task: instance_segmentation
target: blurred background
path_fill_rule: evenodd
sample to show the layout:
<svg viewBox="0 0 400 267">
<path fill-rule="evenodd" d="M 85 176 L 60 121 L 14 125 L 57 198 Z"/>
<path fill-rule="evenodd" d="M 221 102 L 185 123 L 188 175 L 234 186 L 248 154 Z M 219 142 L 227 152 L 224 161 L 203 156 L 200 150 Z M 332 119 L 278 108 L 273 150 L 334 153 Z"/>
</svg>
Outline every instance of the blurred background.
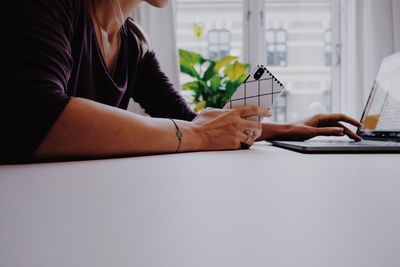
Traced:
<svg viewBox="0 0 400 267">
<path fill-rule="evenodd" d="M 283 82 L 287 90 L 274 106 L 273 119 L 277 122 L 292 122 L 319 113 L 342 112 L 359 118 L 367 98 L 380 62 L 384 57 L 400 50 L 400 0 L 228 0 L 172 0 L 165 9 L 155 9 L 143 3 L 134 15 L 149 36 L 164 70 L 180 90 L 182 84 L 190 81 L 191 77 L 179 71 L 178 49 L 183 49 L 201 54 L 205 58 L 219 60 L 228 56 L 237 56 L 240 62 L 249 64 L 251 68 L 257 64 L 263 64 Z M 183 95 L 190 101 L 190 92 L 182 91 Z"/>
</svg>

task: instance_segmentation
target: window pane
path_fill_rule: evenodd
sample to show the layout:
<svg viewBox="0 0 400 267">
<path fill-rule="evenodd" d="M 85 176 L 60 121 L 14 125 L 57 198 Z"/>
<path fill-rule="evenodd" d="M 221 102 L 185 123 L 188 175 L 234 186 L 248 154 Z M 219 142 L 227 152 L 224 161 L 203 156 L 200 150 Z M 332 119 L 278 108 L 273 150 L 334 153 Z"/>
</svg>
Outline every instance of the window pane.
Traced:
<svg viewBox="0 0 400 267">
<path fill-rule="evenodd" d="M 242 57 L 243 31 L 243 5 L 242 0 L 226 0 L 222 1 L 202 0 L 176 0 L 177 12 L 177 43 L 179 48 L 194 51 L 199 53 L 206 57 L 220 57 L 229 54 L 236 56 Z M 202 26 L 203 34 L 197 38 L 192 28 L 195 23 Z M 224 50 L 219 53 L 215 53 L 215 46 L 210 46 L 210 42 L 220 47 L 223 45 Z M 212 33 L 209 31 L 216 31 L 217 34 Z"/>
<path fill-rule="evenodd" d="M 331 43 L 332 41 L 332 34 L 330 30 L 327 30 L 325 33 L 325 42 L 327 43 Z"/>
<path fill-rule="evenodd" d="M 277 52 L 286 52 L 286 45 L 282 45 L 280 44 L 278 45 L 277 46 L 277 50 L 276 48 Z"/>
<path fill-rule="evenodd" d="M 216 53 L 220 50 L 219 46 L 217 45 L 209 45 L 209 52 Z"/>
<path fill-rule="evenodd" d="M 287 55 L 287 47 L 286 32 L 283 30 L 268 30 L 266 35 L 268 39 L 268 35 L 273 35 L 275 39 L 271 40 L 267 40 L 267 61 L 269 66 L 284 66 L 288 63 L 286 61 Z M 281 59 L 284 58 L 284 60 Z M 280 53 L 279 55 L 277 54 Z"/>
<path fill-rule="evenodd" d="M 271 53 L 275 52 L 275 46 L 273 43 L 272 45 L 268 45 L 268 52 Z"/>
<path fill-rule="evenodd" d="M 332 64 L 332 33 L 330 29 L 325 32 L 325 65 L 327 66 L 331 66 Z"/>
<path fill-rule="evenodd" d="M 229 53 L 230 49 L 230 46 L 228 45 L 220 45 L 220 50 L 226 53 Z"/>
<path fill-rule="evenodd" d="M 331 68 L 330 64 L 332 43 L 330 31 L 331 27 L 331 0 L 265 0 L 266 24 L 267 61 L 269 69 L 284 83 L 287 90 L 285 96 L 280 98 L 274 109 L 274 120 L 281 122 L 299 120 L 317 113 L 331 112 Z M 272 50 L 269 32 L 276 30 L 276 50 Z"/>
<path fill-rule="evenodd" d="M 230 42 L 230 32 L 228 31 L 221 31 L 220 34 L 220 43 L 225 44 L 229 44 Z"/>
<path fill-rule="evenodd" d="M 287 64 L 287 54 L 284 52 L 277 52 L 275 56 L 276 56 L 276 64 L 274 65 L 282 66 L 286 66 Z"/>
<path fill-rule="evenodd" d="M 209 45 L 218 44 L 218 32 L 214 30 L 208 32 L 208 43 Z"/>
<path fill-rule="evenodd" d="M 332 51 L 332 46 L 331 45 L 327 45 L 325 46 L 325 50 L 327 53 L 331 53 Z"/>
<path fill-rule="evenodd" d="M 282 43 L 286 42 L 286 32 L 284 31 L 277 31 L 277 32 L 276 36 L 277 40 L 278 43 Z"/>
<path fill-rule="evenodd" d="M 267 42 L 272 43 L 276 42 L 275 41 L 275 31 L 268 31 L 267 30 L 266 35 Z"/>
</svg>

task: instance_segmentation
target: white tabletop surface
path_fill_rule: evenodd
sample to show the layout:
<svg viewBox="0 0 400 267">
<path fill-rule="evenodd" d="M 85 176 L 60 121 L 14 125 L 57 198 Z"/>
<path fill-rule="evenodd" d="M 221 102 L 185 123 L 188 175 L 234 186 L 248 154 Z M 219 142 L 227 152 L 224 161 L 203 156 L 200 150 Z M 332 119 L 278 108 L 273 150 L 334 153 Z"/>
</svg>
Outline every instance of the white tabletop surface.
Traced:
<svg viewBox="0 0 400 267">
<path fill-rule="evenodd" d="M 280 149 L 262 143 L 247 151 L 191 153 L 94 161 L 0 167 L 0 267 L 64 267 L 169 266 L 173 267 L 206 266 L 275 266 L 335 266 L 400 266 L 400 155 L 307 155 Z"/>
</svg>

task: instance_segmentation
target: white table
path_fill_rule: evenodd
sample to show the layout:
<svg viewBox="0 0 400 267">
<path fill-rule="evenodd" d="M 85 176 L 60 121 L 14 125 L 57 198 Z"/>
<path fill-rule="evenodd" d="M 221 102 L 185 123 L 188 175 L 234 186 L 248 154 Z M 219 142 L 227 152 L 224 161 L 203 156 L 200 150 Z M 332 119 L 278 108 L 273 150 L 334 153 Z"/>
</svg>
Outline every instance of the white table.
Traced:
<svg viewBox="0 0 400 267">
<path fill-rule="evenodd" d="M 262 143 L 247 151 L 193 153 L 94 161 L 0 167 L 0 267 L 43 267 L 168 266 L 175 267 L 204 266 L 275 266 L 335 266 L 400 266 L 400 155 L 306 155 L 279 149 Z"/>
</svg>

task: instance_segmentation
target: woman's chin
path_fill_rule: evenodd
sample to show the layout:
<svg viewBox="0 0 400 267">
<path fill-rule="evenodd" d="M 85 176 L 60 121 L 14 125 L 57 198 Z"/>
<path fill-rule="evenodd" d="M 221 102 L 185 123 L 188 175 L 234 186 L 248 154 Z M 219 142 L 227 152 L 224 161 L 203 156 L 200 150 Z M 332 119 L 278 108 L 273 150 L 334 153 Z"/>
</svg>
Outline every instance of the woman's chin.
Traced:
<svg viewBox="0 0 400 267">
<path fill-rule="evenodd" d="M 164 7 L 168 4 L 169 0 L 145 0 L 146 2 L 152 6 L 159 8 L 163 8 Z"/>
</svg>

